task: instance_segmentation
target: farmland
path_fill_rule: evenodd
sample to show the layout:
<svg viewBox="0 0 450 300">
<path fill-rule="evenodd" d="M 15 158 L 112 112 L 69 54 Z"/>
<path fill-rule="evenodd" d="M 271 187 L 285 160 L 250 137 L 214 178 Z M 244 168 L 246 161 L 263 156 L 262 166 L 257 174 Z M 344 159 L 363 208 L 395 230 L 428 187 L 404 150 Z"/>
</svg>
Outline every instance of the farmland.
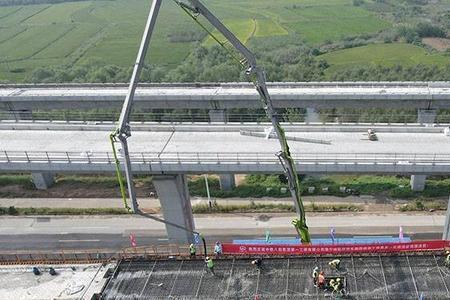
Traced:
<svg viewBox="0 0 450 300">
<path fill-rule="evenodd" d="M 330 64 L 330 68 L 326 72 L 331 73 L 336 70 L 356 66 L 373 65 L 392 66 L 396 64 L 400 64 L 404 66 L 409 66 L 419 64 L 429 64 L 442 65 L 450 63 L 450 57 L 437 53 L 430 53 L 420 47 L 408 44 L 400 43 L 394 44 L 374 44 L 331 52 L 321 56 L 324 59 Z"/>
<path fill-rule="evenodd" d="M 124 68 L 132 67 L 145 23 L 150 1 L 144 0 L 96 0 L 20 6 L 0 6 L 0 81 L 15 82 L 25 81 L 36 68 L 60 66 L 64 69 L 87 65 L 114 65 Z M 271 49 L 284 48 L 293 43 L 313 49 L 333 45 L 325 49 L 326 54 L 319 56 L 327 61 L 331 66 L 326 74 L 354 64 L 413 64 L 417 63 L 440 64 L 448 62 L 448 57 L 443 54 L 429 54 L 424 48 L 400 43 L 371 45 L 370 37 L 379 35 L 386 31 L 394 30 L 393 20 L 370 9 L 371 0 L 367 0 L 367 6 L 355 6 L 352 0 L 281 0 L 277 1 L 261 0 L 256 1 L 242 0 L 205 0 L 208 6 L 245 44 L 252 45 L 253 40 Z M 146 63 L 162 67 L 166 73 L 185 61 L 193 49 L 199 45 L 210 48 L 216 42 L 171 1 L 164 0 Z M 347 39 L 357 39 L 366 36 L 362 47 L 342 45 Z M 386 61 L 382 59 L 382 53 L 390 57 Z M 257 51 L 261 54 L 266 49 L 259 47 Z M 212 32 L 223 40 L 217 32 Z"/>
<path fill-rule="evenodd" d="M 19 6 L 8 6 L 0 8 L 0 80 L 21 81 L 34 69 L 41 66 L 86 64 L 92 61 L 100 61 L 105 64 L 124 66 L 132 65 L 143 29 L 150 1 L 138 0 L 117 0 L 115 1 L 88 1 Z M 363 9 L 352 6 L 351 1 L 344 0 L 322 1 L 299 0 L 261 1 L 229 1 L 209 0 L 207 5 L 245 42 L 252 38 L 262 39 L 278 36 L 296 35 L 307 43 L 315 44 L 328 40 L 336 40 L 348 35 L 376 32 L 390 26 L 388 22 Z M 168 38 L 172 34 L 201 35 L 201 30 L 195 23 L 170 1 L 165 1 L 161 10 L 148 61 L 154 64 L 172 68 L 185 59 L 196 41 L 175 41 Z M 207 46 L 212 45 L 213 41 L 209 36 L 200 41 Z M 343 15 L 347 21 L 341 20 Z"/>
</svg>

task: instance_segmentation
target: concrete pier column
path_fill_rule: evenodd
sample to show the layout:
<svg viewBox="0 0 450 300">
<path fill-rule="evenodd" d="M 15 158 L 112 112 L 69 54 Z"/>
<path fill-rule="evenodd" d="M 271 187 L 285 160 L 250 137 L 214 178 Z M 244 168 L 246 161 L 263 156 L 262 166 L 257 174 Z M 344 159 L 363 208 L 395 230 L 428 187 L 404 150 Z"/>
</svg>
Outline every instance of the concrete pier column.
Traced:
<svg viewBox="0 0 450 300">
<path fill-rule="evenodd" d="M 417 122 L 423 124 L 433 124 L 435 121 L 437 114 L 437 110 L 435 109 L 419 109 L 418 112 L 418 117 Z"/>
<path fill-rule="evenodd" d="M 223 175 L 219 175 L 220 187 L 221 189 L 226 191 L 230 190 L 235 187 L 235 181 L 234 174 L 221 174 Z M 209 110 L 210 122 L 217 123 L 227 123 L 227 118 L 226 111 L 222 109 L 216 109 L 212 110 Z"/>
<path fill-rule="evenodd" d="M 425 188 L 425 184 L 427 176 L 425 175 L 412 175 L 410 181 L 410 185 L 412 190 L 415 191 L 423 191 Z"/>
<path fill-rule="evenodd" d="M 209 112 L 210 122 L 227 123 L 227 119 L 226 110 L 220 109 L 212 109 L 214 110 L 209 110 Z"/>
<path fill-rule="evenodd" d="M 42 173 L 32 173 L 32 179 L 34 184 L 37 189 L 41 190 L 45 190 L 52 186 L 54 182 L 54 174 L 45 172 L 40 172 Z"/>
<path fill-rule="evenodd" d="M 442 239 L 445 240 L 450 240 L 450 196 L 449 198 L 448 205 L 446 213 L 446 217 L 444 227 L 443 235 Z"/>
<path fill-rule="evenodd" d="M 223 174 L 219 175 L 219 181 L 221 190 L 227 191 L 231 190 L 236 186 L 235 183 L 235 178 L 234 174 Z"/>
<path fill-rule="evenodd" d="M 189 193 L 187 183 L 186 175 L 153 176 L 153 183 L 159 198 L 165 220 L 169 222 L 180 226 L 187 229 L 186 230 L 166 224 L 166 229 L 169 241 L 173 243 L 188 244 L 193 241 L 193 234 L 192 232 L 195 228 Z"/>
<path fill-rule="evenodd" d="M 321 122 L 320 117 L 315 108 L 306 108 L 306 113 L 305 122 L 308 123 L 319 123 Z"/>
</svg>

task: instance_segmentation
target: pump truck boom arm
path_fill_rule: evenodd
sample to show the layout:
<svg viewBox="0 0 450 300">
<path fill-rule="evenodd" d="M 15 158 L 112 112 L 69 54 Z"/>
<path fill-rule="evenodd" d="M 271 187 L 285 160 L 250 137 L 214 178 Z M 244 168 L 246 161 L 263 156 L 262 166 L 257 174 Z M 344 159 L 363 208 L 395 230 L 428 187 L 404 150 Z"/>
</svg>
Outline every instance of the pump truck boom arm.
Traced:
<svg viewBox="0 0 450 300">
<path fill-rule="evenodd" d="M 306 222 L 305 210 L 301 199 L 299 179 L 295 168 L 295 164 L 290 152 L 286 137 L 283 129 L 280 124 L 279 120 L 266 85 L 266 75 L 263 69 L 257 65 L 256 58 L 254 54 L 232 33 L 228 30 L 224 24 L 219 20 L 198 0 L 186 0 L 191 4 L 189 5 L 182 1 L 175 0 L 185 11 L 190 12 L 191 16 L 196 19 L 198 14 L 204 16 L 213 27 L 223 35 L 226 39 L 244 58 L 240 62 L 245 68 L 246 74 L 255 85 L 256 89 L 259 94 L 266 113 L 270 120 L 277 136 L 282 150 L 277 153 L 288 180 L 289 189 L 294 200 L 298 218 L 292 222 L 298 233 L 303 243 L 310 243 L 310 237 L 308 228 Z"/>
<path fill-rule="evenodd" d="M 255 85 L 256 89 L 259 94 L 266 113 L 270 119 L 281 146 L 281 151 L 277 155 L 282 165 L 289 184 L 289 189 L 293 198 L 298 216 L 293 223 L 301 239 L 302 243 L 310 243 L 310 238 L 309 231 L 307 226 L 304 207 L 301 199 L 299 179 L 295 168 L 295 164 L 290 152 L 286 137 L 283 129 L 280 124 L 266 85 L 266 75 L 263 69 L 258 66 L 255 55 L 218 19 L 198 0 L 174 0 L 177 4 L 208 32 L 220 45 L 225 46 L 204 26 L 197 19 L 200 14 L 224 37 L 243 58 L 238 62 L 244 67 L 246 75 Z M 125 169 L 127 177 L 129 193 L 132 200 L 133 210 L 137 212 L 137 205 L 132 184 L 131 167 L 126 139 L 130 136 L 129 119 L 133 99 L 139 76 L 144 60 L 148 45 L 162 0 L 153 0 L 152 6 L 142 41 L 138 56 L 133 72 L 127 97 L 123 107 L 117 130 L 112 135 L 112 137 L 117 137 L 122 144 L 123 153 L 125 161 Z"/>
<path fill-rule="evenodd" d="M 126 98 L 124 102 L 116 130 L 111 133 L 110 138 L 115 159 L 117 176 L 120 184 L 121 192 L 125 207 L 130 210 L 128 206 L 120 170 L 120 162 L 117 156 L 114 143 L 119 142 L 121 143 L 121 153 L 123 157 L 129 197 L 131 201 L 132 210 L 135 214 L 139 211 L 134 186 L 132 172 L 127 140 L 131 136 L 130 121 L 130 116 L 135 93 L 139 80 L 140 75 L 143 67 L 149 44 L 156 22 L 158 13 L 161 6 L 162 0 L 154 0 L 151 7 L 146 25 L 136 60 L 130 82 Z"/>
</svg>

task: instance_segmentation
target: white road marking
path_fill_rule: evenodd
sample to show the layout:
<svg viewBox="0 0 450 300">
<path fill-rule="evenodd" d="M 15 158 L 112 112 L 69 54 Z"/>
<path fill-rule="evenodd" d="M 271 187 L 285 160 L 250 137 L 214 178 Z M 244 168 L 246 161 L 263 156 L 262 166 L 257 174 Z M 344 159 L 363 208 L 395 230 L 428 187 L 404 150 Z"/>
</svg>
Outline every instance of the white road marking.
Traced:
<svg viewBox="0 0 450 300">
<path fill-rule="evenodd" d="M 96 239 L 89 240 L 85 239 L 87 240 L 57 240 L 62 243 L 67 243 L 82 242 L 100 242 L 100 240 Z"/>
<path fill-rule="evenodd" d="M 105 226 L 103 227 L 70 227 L 73 229 L 108 229 L 111 227 Z"/>
<path fill-rule="evenodd" d="M 159 238 L 156 240 L 161 241 L 168 241 L 168 238 Z"/>
</svg>

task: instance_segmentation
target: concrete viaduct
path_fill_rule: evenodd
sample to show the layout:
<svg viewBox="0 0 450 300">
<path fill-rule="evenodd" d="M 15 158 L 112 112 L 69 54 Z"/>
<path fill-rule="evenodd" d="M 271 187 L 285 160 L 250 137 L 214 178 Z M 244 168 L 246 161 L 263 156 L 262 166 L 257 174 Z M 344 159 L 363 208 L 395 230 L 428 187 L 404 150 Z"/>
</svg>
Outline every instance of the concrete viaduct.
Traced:
<svg viewBox="0 0 450 300">
<path fill-rule="evenodd" d="M 203 132 L 197 129 L 185 130 L 179 128 L 161 129 L 149 128 L 140 130 L 135 128 L 134 137 L 130 141 L 133 154 L 133 168 L 137 173 L 154 174 L 154 183 L 162 202 L 165 217 L 170 221 L 185 220 L 186 225 L 193 223 L 184 173 L 221 173 L 221 185 L 226 189 L 234 184 L 234 176 L 228 174 L 253 172 L 280 173 L 281 167 L 271 154 L 277 151 L 276 143 L 252 137 L 243 137 L 237 131 L 231 132 L 228 128 L 218 132 L 210 128 Z M 292 135 L 331 140 L 331 145 L 317 145 L 294 142 L 293 151 L 300 173 L 354 173 L 411 174 L 411 187 L 415 190 L 423 190 L 427 174 L 449 174 L 449 138 L 443 134 L 443 128 L 399 129 L 378 129 L 380 140 L 376 142 L 367 141 L 364 136 L 365 128 L 346 130 L 319 130 L 305 126 L 303 131 L 292 129 Z M 434 123 L 438 109 L 450 109 L 450 82 L 315 82 L 309 83 L 269 83 L 269 89 L 276 108 L 306 108 L 308 112 L 323 108 L 355 108 L 418 109 L 418 123 Z M 59 172 L 112 172 L 113 166 L 106 136 L 109 131 L 67 128 L 66 124 L 64 129 L 48 128 L 41 130 L 33 128 L 29 130 L 3 129 L 0 144 L 0 170 L 7 172 L 32 172 L 34 181 L 38 188 L 46 188 L 53 180 L 53 174 Z M 137 91 L 135 109 L 209 109 L 210 122 L 223 123 L 227 121 L 227 110 L 233 108 L 261 108 L 259 98 L 252 85 L 244 83 L 205 84 L 141 84 Z M 128 86 L 119 84 L 57 84 L 53 85 L 0 85 L 0 111 L 13 112 L 17 120 L 29 116 L 29 112 L 34 110 L 120 108 Z M 169 238 L 184 241 L 191 239 L 184 233 L 168 227 Z"/>
<path fill-rule="evenodd" d="M 241 135 L 239 130 L 263 131 L 264 126 L 252 125 L 174 125 L 133 125 L 133 134 L 129 141 L 132 152 L 132 166 L 136 174 L 153 174 L 155 187 L 160 198 L 165 219 L 186 226 L 193 223 L 185 174 L 281 173 L 282 169 L 274 153 L 278 151 L 277 140 Z M 287 127 L 287 136 L 328 140 L 331 144 L 315 144 L 291 141 L 291 149 L 296 160 L 298 172 L 304 174 L 345 173 L 411 174 L 411 187 L 415 190 L 423 189 L 427 174 L 450 174 L 450 137 L 444 134 L 445 127 L 424 127 L 382 126 L 375 128 L 378 133 L 379 141 L 368 141 L 366 134 L 367 126 L 292 126 Z M 1 122 L 0 127 L 0 171 L 5 172 L 32 173 L 36 186 L 43 189 L 51 184 L 55 173 L 111 173 L 115 170 L 107 136 L 114 125 L 48 124 Z M 192 238 L 185 232 L 169 226 L 167 229 L 170 239 L 185 242 Z"/>
<path fill-rule="evenodd" d="M 312 82 L 310 83 L 268 83 L 269 91 L 277 108 L 308 108 L 312 109 L 331 108 L 405 108 L 409 109 L 414 108 L 419 110 L 418 123 L 432 123 L 436 115 L 436 110 L 450 108 L 450 82 Z M 141 84 L 137 90 L 134 107 L 138 109 L 205 109 L 210 111 L 211 122 L 222 122 L 226 120 L 226 110 L 233 108 L 261 108 L 261 104 L 257 93 L 252 84 L 242 83 L 213 83 L 191 84 L 172 83 L 168 84 Z M 123 84 L 45 84 L 43 85 L 0 85 L 0 110 L 7 111 L 25 112 L 37 109 L 82 109 L 121 108 L 128 87 Z"/>
</svg>

